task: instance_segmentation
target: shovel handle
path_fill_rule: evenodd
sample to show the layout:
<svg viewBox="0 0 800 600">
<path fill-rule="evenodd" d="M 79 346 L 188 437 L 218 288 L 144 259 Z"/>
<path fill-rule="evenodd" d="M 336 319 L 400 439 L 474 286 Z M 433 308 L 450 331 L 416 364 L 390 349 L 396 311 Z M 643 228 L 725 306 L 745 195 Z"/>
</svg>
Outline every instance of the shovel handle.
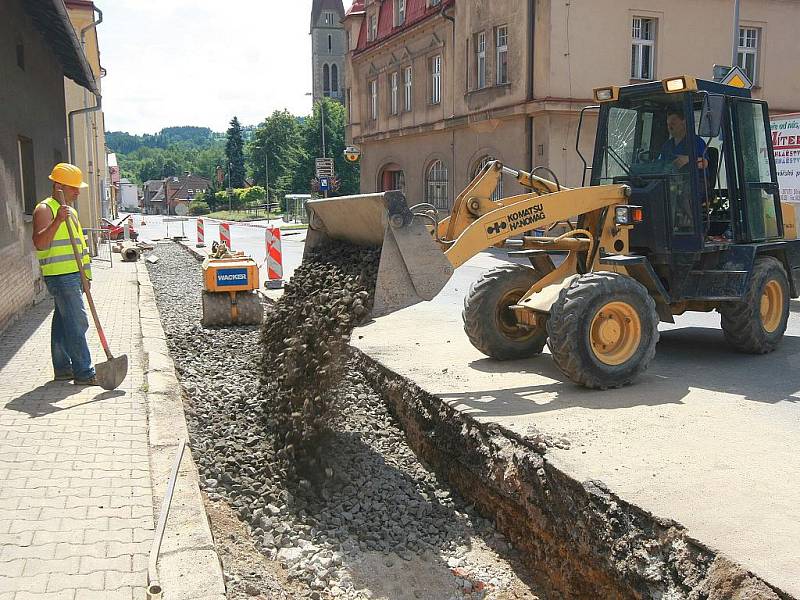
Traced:
<svg viewBox="0 0 800 600">
<path fill-rule="evenodd" d="M 72 228 L 72 221 L 73 219 L 72 210 L 70 207 L 70 214 L 66 221 L 66 225 L 73 252 L 79 271 L 83 289 L 86 295 L 94 323 L 104 351 L 108 360 L 113 359 L 107 340 L 99 320 L 96 309 L 90 289 L 89 281 L 86 276 L 81 256 L 78 251 L 77 246 Z M 61 205 L 66 205 L 62 190 L 58 190 Z"/>
</svg>

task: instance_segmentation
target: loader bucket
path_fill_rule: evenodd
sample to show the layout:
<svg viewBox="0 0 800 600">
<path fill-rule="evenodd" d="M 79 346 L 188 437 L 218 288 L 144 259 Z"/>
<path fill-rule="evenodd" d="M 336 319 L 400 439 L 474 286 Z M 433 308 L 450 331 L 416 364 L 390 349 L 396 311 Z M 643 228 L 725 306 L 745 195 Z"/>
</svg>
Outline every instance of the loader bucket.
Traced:
<svg viewBox="0 0 800 600">
<path fill-rule="evenodd" d="M 316 247 L 338 240 L 364 246 L 378 246 L 382 248 L 373 308 L 371 317 L 379 317 L 426 300 L 432 300 L 449 281 L 454 269 L 437 242 L 433 238 L 423 219 L 414 218 L 402 192 L 387 192 L 378 194 L 362 195 L 308 201 L 309 225 L 305 248 L 306 254 Z"/>
</svg>

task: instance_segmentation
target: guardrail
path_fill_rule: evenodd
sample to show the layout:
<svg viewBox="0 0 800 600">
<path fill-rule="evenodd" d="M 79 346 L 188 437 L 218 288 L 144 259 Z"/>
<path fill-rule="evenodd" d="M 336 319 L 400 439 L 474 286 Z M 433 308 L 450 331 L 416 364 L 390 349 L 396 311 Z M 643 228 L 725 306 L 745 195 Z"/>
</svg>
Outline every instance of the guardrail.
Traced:
<svg viewBox="0 0 800 600">
<path fill-rule="evenodd" d="M 89 246 L 90 254 L 93 260 L 103 262 L 108 262 L 113 268 L 113 258 L 112 245 L 108 230 L 100 228 L 84 228 L 83 231 L 87 238 L 87 242 Z"/>
</svg>

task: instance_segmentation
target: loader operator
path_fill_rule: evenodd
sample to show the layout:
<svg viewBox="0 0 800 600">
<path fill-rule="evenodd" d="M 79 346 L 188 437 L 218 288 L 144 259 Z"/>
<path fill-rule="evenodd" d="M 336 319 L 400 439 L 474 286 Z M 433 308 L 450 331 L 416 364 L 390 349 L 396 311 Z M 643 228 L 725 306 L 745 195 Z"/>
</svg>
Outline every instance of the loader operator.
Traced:
<svg viewBox="0 0 800 600">
<path fill-rule="evenodd" d="M 667 119 L 666 123 L 670 138 L 663 143 L 658 160 L 670 161 L 679 170 L 684 168 L 690 162 L 688 142 L 686 136 L 687 132 L 686 119 L 682 111 L 678 109 L 670 109 L 667 113 Z M 705 156 L 706 144 L 698 135 L 695 139 L 697 162 L 697 168 L 700 170 L 708 168 L 708 162 Z"/>
<path fill-rule="evenodd" d="M 687 138 L 687 129 L 686 118 L 682 110 L 678 108 L 670 108 L 667 112 L 666 126 L 670 137 L 662 145 L 658 159 L 672 165 L 678 173 L 687 174 L 691 172 L 689 168 L 690 159 L 689 142 Z M 698 135 L 695 139 L 695 153 L 697 157 L 697 168 L 693 170 L 693 174 L 696 178 L 698 194 L 698 199 L 702 205 L 708 201 L 705 186 L 701 183 L 706 180 L 703 174 L 709 163 L 706 157 L 706 144 Z M 688 180 L 686 180 L 687 188 L 678 193 L 678 202 L 674 207 L 676 211 L 674 216 L 677 229 L 691 230 L 693 226 L 691 216 L 693 211 L 690 194 L 688 190 Z"/>
<path fill-rule="evenodd" d="M 96 385 L 95 373 L 86 337 L 88 318 L 82 297 L 82 282 L 67 228 L 68 221 L 87 277 L 91 280 L 91 267 L 88 247 L 77 214 L 73 206 L 81 189 L 89 187 L 82 181 L 82 172 L 77 166 L 61 162 L 53 168 L 49 178 L 53 183 L 53 194 L 38 204 L 33 215 L 33 243 L 37 250 L 37 256 L 48 292 L 53 296 L 55 307 L 51 328 L 51 351 L 55 381 L 73 381 L 77 385 Z"/>
</svg>

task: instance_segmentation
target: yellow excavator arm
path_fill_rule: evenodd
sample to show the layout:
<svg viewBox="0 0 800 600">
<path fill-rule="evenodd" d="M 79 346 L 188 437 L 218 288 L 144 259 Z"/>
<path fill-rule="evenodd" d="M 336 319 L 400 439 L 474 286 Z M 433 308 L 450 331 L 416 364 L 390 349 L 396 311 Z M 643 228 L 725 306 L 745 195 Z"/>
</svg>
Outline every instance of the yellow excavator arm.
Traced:
<svg viewBox="0 0 800 600">
<path fill-rule="evenodd" d="M 584 250 L 595 256 L 602 238 L 623 237 L 626 246 L 628 233 L 613 227 L 613 219 L 603 219 L 605 212 L 615 205 L 626 203 L 631 189 L 623 184 L 570 189 L 523 171 L 515 171 L 495 162 L 488 165 L 456 199 L 450 217 L 438 222 L 432 213 L 435 208 L 424 204 L 409 206 L 401 192 L 394 192 L 308 201 L 309 229 L 306 242 L 306 253 L 332 239 L 364 245 L 383 245 L 373 315 L 379 316 L 436 296 L 448 282 L 454 270 L 487 248 L 512 244 L 521 249 L 541 247 L 553 250 L 571 250 L 571 257 Z M 527 237 L 523 233 L 535 229 L 546 228 L 577 215 L 583 216 L 583 228 L 556 238 Z M 495 200 L 491 197 L 504 172 L 532 191 L 521 195 Z M 558 284 L 559 277 L 552 274 L 546 280 Z M 565 277 L 569 274 L 567 269 L 558 268 Z"/>
</svg>

